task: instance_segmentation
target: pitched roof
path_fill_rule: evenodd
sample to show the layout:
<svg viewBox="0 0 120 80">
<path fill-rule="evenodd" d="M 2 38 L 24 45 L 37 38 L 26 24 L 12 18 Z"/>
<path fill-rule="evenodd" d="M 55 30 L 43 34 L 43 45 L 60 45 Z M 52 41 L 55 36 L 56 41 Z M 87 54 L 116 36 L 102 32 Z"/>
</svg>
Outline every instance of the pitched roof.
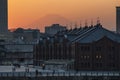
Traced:
<svg viewBox="0 0 120 80">
<path fill-rule="evenodd" d="M 90 43 L 94 41 L 98 41 L 99 40 L 105 36 L 112 40 L 116 42 L 119 42 L 120 44 L 120 36 L 117 34 L 102 27 L 98 26 L 99 27 L 94 27 L 90 30 L 85 32 L 82 34 L 78 36 L 79 37 L 75 39 L 71 42 L 87 43 Z"/>
<path fill-rule="evenodd" d="M 119 42 L 120 44 L 120 35 L 108 30 L 104 28 L 103 28 L 101 24 L 96 24 L 98 25 L 87 27 L 87 26 L 82 28 L 78 28 L 62 31 L 61 31 L 54 35 L 53 37 L 48 40 L 53 42 L 52 43 L 57 40 L 57 42 L 62 42 L 64 39 L 65 37 L 68 41 L 68 43 L 72 43 L 76 42 L 83 43 L 90 43 L 94 41 L 98 41 L 99 40 L 105 36 L 110 39 L 116 42 Z"/>
</svg>

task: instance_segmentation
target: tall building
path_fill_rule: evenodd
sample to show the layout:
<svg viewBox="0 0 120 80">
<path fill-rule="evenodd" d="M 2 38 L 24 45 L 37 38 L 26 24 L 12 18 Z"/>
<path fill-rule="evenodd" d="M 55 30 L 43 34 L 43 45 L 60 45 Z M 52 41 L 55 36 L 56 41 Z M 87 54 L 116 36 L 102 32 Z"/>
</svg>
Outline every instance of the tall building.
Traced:
<svg viewBox="0 0 120 80">
<path fill-rule="evenodd" d="M 116 32 L 119 33 L 120 33 L 120 7 L 116 7 Z"/>
<path fill-rule="evenodd" d="M 7 6 L 8 8 L 7 4 L 7 0 L 0 0 L 0 34 L 4 34 L 7 33 L 8 29 L 8 9 Z"/>
</svg>

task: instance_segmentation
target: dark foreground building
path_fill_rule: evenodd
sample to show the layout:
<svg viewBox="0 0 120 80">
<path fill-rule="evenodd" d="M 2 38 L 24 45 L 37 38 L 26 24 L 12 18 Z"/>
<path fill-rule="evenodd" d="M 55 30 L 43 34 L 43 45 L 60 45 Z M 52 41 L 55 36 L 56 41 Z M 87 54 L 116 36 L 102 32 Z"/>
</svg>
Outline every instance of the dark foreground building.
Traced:
<svg viewBox="0 0 120 80">
<path fill-rule="evenodd" d="M 101 24 L 96 24 L 98 25 L 87 27 L 89 26 L 86 26 L 82 28 L 77 28 L 69 30 L 61 31 L 52 37 L 44 37 L 40 39 L 38 44 L 34 47 L 34 65 L 39 66 L 40 66 L 43 64 L 45 64 L 44 61 L 55 60 L 65 60 L 73 61 L 72 66 L 72 69 L 74 65 L 74 70 L 81 71 L 119 71 L 120 69 L 120 37 L 119 35 L 104 28 L 103 28 Z M 69 68 L 70 66 L 68 64 L 70 63 L 66 63 Z"/>
<path fill-rule="evenodd" d="M 7 5 L 8 1 L 9 0 L 0 0 L 0 34 L 6 34 L 8 31 L 8 3 Z"/>
</svg>

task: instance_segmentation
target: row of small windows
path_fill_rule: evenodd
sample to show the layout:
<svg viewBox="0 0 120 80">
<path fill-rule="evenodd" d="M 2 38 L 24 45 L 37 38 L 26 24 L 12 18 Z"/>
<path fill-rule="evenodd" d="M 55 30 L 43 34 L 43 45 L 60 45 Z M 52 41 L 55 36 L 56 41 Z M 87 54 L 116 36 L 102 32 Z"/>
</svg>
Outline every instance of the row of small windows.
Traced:
<svg viewBox="0 0 120 80">
<path fill-rule="evenodd" d="M 89 56 L 80 56 L 82 60 L 83 59 L 89 59 L 91 57 Z M 103 57 L 100 55 L 96 55 L 95 58 L 97 59 L 101 59 Z"/>
<path fill-rule="evenodd" d="M 102 63 L 95 63 L 94 66 L 97 67 L 102 67 Z"/>
<path fill-rule="evenodd" d="M 95 67 L 99 67 L 100 69 L 103 65 L 103 63 L 97 63 L 91 64 L 88 62 L 83 62 L 78 64 L 82 65 L 80 66 L 84 68 L 85 67 L 89 67 L 93 65 Z M 112 68 L 113 66 L 113 69 L 116 65 L 113 63 L 109 63 L 108 66 Z"/>
<path fill-rule="evenodd" d="M 96 59 L 101 59 L 103 57 L 100 55 L 96 55 Z"/>
<path fill-rule="evenodd" d="M 84 51 L 90 51 L 91 47 L 90 49 L 90 46 L 81 46 L 79 49 L 79 50 Z M 102 51 L 102 47 L 98 46 L 99 47 L 95 47 L 95 51 Z M 114 51 L 115 49 L 115 47 L 111 46 L 113 47 L 108 47 L 106 48 L 110 51 Z M 60 50 L 64 48 L 60 46 L 58 47 L 56 47 L 56 49 L 58 49 L 60 51 L 62 51 Z M 54 50 L 55 48 L 52 47 L 49 47 L 50 50 Z M 45 50 L 45 47 L 40 48 L 43 50 Z M 68 47 L 65 48 L 70 49 Z M 38 49 L 39 49 L 39 48 L 38 47 Z M 104 51 L 104 48 L 103 49 Z M 73 50 L 73 49 L 72 48 L 72 50 Z"/>
<path fill-rule="evenodd" d="M 112 46 L 108 46 L 107 49 L 110 51 L 114 51 L 115 49 L 116 48 Z M 100 47 L 96 47 L 96 51 L 101 51 L 102 49 L 102 47 L 98 46 Z M 104 51 L 104 48 L 103 49 Z"/>
<path fill-rule="evenodd" d="M 81 46 L 80 49 L 82 51 L 90 51 L 90 46 Z M 99 46 L 94 49 L 97 51 L 102 51 L 102 47 Z M 115 50 L 115 47 L 111 46 L 113 47 L 108 47 L 107 46 L 108 50 L 113 51 Z"/>
<path fill-rule="evenodd" d="M 86 67 L 90 67 L 90 63 L 89 62 L 87 63 L 81 63 L 81 67 L 84 67 L 82 68 Z"/>
<path fill-rule="evenodd" d="M 88 46 L 82 46 L 81 49 L 81 51 L 89 51 L 90 49 L 90 47 Z"/>
<path fill-rule="evenodd" d="M 115 49 L 115 47 L 108 47 L 110 51 L 114 51 Z"/>
<path fill-rule="evenodd" d="M 96 47 L 96 51 L 101 51 L 103 49 L 100 47 Z"/>
<path fill-rule="evenodd" d="M 89 56 L 81 56 L 82 59 L 89 59 L 91 57 Z"/>
<path fill-rule="evenodd" d="M 83 62 L 79 65 L 82 65 L 80 66 L 84 68 L 85 67 L 89 67 L 93 65 L 96 67 L 102 67 L 102 63 L 97 63 L 91 64 L 88 62 Z"/>
</svg>

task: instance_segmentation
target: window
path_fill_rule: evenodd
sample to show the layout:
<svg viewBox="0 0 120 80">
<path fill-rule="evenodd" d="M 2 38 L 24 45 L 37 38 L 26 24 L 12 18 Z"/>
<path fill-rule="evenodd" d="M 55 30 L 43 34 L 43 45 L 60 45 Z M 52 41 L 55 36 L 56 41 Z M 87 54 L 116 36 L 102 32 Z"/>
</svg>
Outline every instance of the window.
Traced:
<svg viewBox="0 0 120 80">
<path fill-rule="evenodd" d="M 102 63 L 95 63 L 95 65 L 96 67 L 101 68 L 102 67 Z"/>
<path fill-rule="evenodd" d="M 0 56 L 3 57 L 5 56 L 5 53 L 3 52 L 1 52 Z"/>
<path fill-rule="evenodd" d="M 89 51 L 90 49 L 90 47 L 88 46 L 81 46 L 80 50 L 81 48 L 81 51 Z"/>
<path fill-rule="evenodd" d="M 86 67 L 90 67 L 90 63 L 88 62 L 82 62 L 81 65 L 81 67 L 85 68 Z"/>
<path fill-rule="evenodd" d="M 80 56 L 82 60 L 83 59 L 89 59 L 91 57 L 86 55 L 83 56 L 84 55 Z"/>
<path fill-rule="evenodd" d="M 103 57 L 100 55 L 96 55 L 95 58 L 97 59 L 101 59 Z"/>
<path fill-rule="evenodd" d="M 99 57 L 97 54 L 96 58 L 98 59 Z"/>
<path fill-rule="evenodd" d="M 88 57 L 84 56 L 84 60 L 85 59 Z"/>
<path fill-rule="evenodd" d="M 81 56 L 81 59 L 83 59 L 83 56 Z"/>
<path fill-rule="evenodd" d="M 96 47 L 96 51 L 101 51 L 103 49 L 100 47 Z"/>
<path fill-rule="evenodd" d="M 101 59 L 102 57 L 100 54 L 99 58 Z"/>
<path fill-rule="evenodd" d="M 87 56 L 88 60 L 90 57 L 91 56 Z"/>
<path fill-rule="evenodd" d="M 109 46 L 111 47 L 108 47 L 110 51 L 114 51 L 115 49 L 115 47 L 113 46 Z"/>
</svg>

